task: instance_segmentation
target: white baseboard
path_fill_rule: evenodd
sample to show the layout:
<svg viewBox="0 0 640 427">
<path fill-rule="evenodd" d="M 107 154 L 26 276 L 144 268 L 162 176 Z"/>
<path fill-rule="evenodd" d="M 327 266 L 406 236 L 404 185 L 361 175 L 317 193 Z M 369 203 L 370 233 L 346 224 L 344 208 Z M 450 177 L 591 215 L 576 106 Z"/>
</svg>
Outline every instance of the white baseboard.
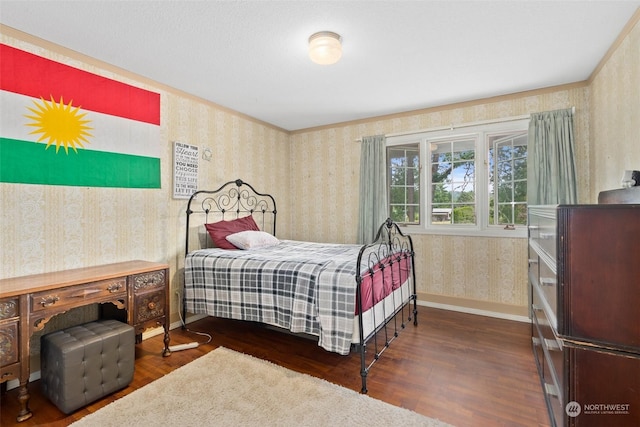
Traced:
<svg viewBox="0 0 640 427">
<path fill-rule="evenodd" d="M 6 382 L 6 389 L 9 390 L 19 387 L 20 383 L 19 379 L 13 379 Z M 41 373 L 39 369 L 38 371 L 34 372 L 31 373 L 29 377 L 29 383 L 40 379 L 41 377 Z"/>
<path fill-rule="evenodd" d="M 531 323 L 531 319 L 525 316 L 516 315 L 503 313 L 472 308 L 460 306 L 418 300 L 417 305 L 447 310 L 466 313 L 469 314 L 480 315 L 490 317 L 527 323 Z"/>
</svg>

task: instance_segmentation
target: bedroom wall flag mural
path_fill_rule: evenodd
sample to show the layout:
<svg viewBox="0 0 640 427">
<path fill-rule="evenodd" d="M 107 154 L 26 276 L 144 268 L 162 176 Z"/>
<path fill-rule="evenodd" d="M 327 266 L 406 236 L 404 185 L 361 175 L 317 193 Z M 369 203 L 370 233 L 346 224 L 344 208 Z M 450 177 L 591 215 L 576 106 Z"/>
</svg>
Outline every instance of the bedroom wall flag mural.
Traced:
<svg viewBox="0 0 640 427">
<path fill-rule="evenodd" d="M 160 188 L 160 94 L 152 92 L 74 68 L 0 43 L 0 182 L 76 186 L 144 188 Z"/>
</svg>

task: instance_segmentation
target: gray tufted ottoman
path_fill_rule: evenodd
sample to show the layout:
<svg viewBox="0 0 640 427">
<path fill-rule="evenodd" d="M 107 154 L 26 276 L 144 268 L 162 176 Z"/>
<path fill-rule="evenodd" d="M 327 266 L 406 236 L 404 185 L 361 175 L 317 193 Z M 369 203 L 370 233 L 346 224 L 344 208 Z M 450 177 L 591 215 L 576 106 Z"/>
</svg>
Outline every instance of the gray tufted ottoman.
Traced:
<svg viewBox="0 0 640 427">
<path fill-rule="evenodd" d="M 135 355 L 135 336 L 133 327 L 115 320 L 100 320 L 48 334 L 41 338 L 41 384 L 43 393 L 64 413 L 68 414 L 85 405 L 127 386 L 133 379 Z"/>
</svg>

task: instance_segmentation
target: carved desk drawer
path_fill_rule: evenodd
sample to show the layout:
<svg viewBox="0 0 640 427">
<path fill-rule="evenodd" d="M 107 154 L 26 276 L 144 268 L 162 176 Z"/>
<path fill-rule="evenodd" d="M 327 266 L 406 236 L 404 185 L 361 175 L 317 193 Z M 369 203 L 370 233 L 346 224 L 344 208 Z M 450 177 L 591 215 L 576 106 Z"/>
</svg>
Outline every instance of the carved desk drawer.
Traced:
<svg viewBox="0 0 640 427">
<path fill-rule="evenodd" d="M 159 326 L 167 322 L 165 311 L 167 304 L 166 282 L 167 278 L 165 269 L 130 276 L 130 286 L 133 291 L 133 323 L 137 333 L 141 333 L 147 327 Z"/>
<path fill-rule="evenodd" d="M 161 318 L 165 315 L 164 310 L 165 293 L 162 289 L 161 291 L 147 293 L 135 296 L 135 317 L 134 321 L 136 325 L 145 322 Z"/>
<path fill-rule="evenodd" d="M 95 302 L 112 299 L 116 296 L 122 295 L 125 299 L 127 292 L 126 277 L 107 280 L 48 291 L 37 292 L 30 295 L 31 299 L 30 304 L 31 312 L 36 312 L 59 307 L 73 306 L 84 303 L 88 300 Z"/>
<path fill-rule="evenodd" d="M 0 322 L 19 318 L 20 313 L 19 304 L 19 300 L 18 296 L 13 298 L 0 299 Z"/>
<path fill-rule="evenodd" d="M 19 335 L 19 320 L 20 310 L 19 297 L 9 298 L 0 300 L 0 382 L 2 382 L 19 377 L 20 370 Z"/>
<path fill-rule="evenodd" d="M 166 282 L 165 270 L 159 270 L 157 271 L 149 272 L 130 276 L 131 281 L 131 285 L 133 288 L 133 292 L 136 294 L 149 291 L 156 289 L 164 289 Z"/>
</svg>

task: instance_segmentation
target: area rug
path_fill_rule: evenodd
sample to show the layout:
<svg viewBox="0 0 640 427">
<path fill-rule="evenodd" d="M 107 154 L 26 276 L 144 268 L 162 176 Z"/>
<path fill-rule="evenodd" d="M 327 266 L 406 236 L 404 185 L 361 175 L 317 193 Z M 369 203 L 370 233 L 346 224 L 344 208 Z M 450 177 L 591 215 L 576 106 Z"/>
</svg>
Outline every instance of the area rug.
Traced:
<svg viewBox="0 0 640 427">
<path fill-rule="evenodd" d="M 180 368 L 108 405 L 72 424 L 73 427 L 97 426 L 104 427 L 172 425 L 177 426 L 337 426 L 344 425 L 369 427 L 399 425 L 442 427 L 449 425 L 314 377 L 298 373 L 260 359 L 220 347 Z"/>
</svg>

